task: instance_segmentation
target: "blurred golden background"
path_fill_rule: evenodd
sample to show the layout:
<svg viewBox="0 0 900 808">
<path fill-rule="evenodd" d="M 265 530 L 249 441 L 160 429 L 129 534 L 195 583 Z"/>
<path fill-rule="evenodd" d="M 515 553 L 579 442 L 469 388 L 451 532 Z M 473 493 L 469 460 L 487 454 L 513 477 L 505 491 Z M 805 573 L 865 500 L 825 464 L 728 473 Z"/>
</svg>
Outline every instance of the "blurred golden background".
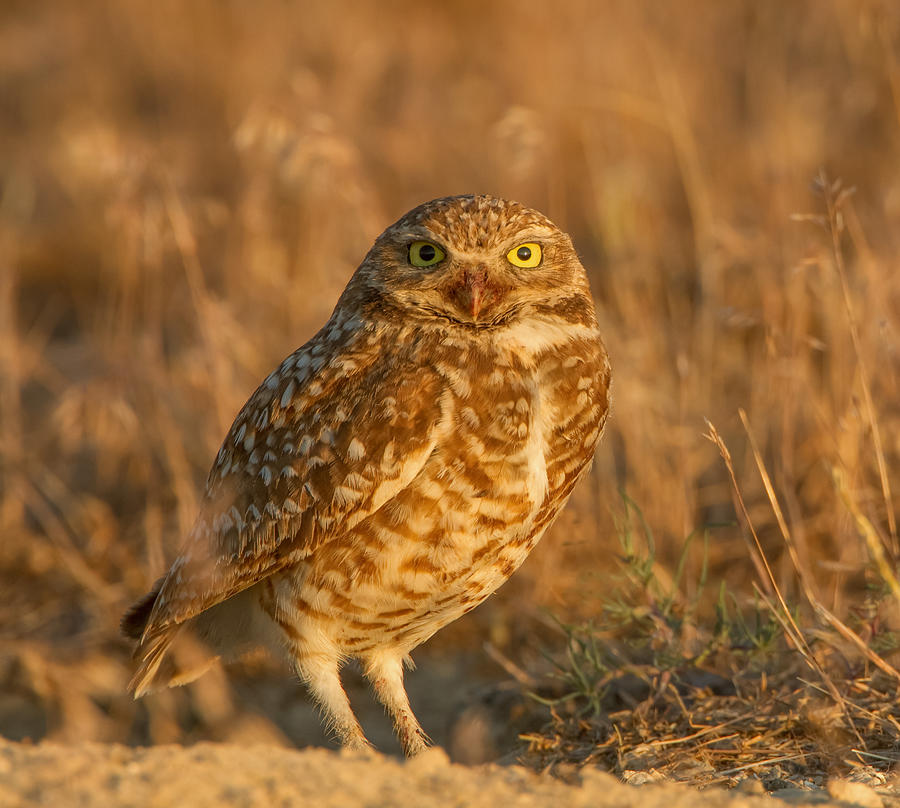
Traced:
<svg viewBox="0 0 900 808">
<path fill-rule="evenodd" d="M 705 562 L 711 582 L 749 599 L 754 570 L 734 508 L 730 479 L 703 419 L 713 422 L 732 453 L 737 481 L 778 581 L 791 593 L 796 577 L 737 412 L 745 409 L 803 565 L 821 598 L 840 615 L 859 608 L 871 555 L 857 528 L 862 514 L 891 558 L 896 556 L 900 455 L 900 5 L 889 0 L 636 0 L 385 2 L 5 0 L 0 18 L 0 734 L 14 738 L 154 742 L 208 738 L 323 743 L 311 706 L 285 667 L 258 660 L 135 705 L 125 693 L 131 660 L 116 627 L 123 608 L 164 570 L 193 519 L 205 475 L 232 418 L 261 378 L 321 325 L 374 237 L 406 210 L 432 197 L 475 191 L 513 198 L 543 211 L 571 234 L 589 273 L 614 366 L 614 411 L 592 474 L 522 571 L 489 602 L 420 649 L 420 670 L 408 676 L 413 705 L 438 742 L 466 688 L 508 675 L 489 656 L 528 668 L 554 636 L 548 611 L 566 620 L 595 616 L 621 548 L 615 534 L 628 521 L 620 490 L 636 503 L 656 540 L 657 575 L 673 576 L 686 536 L 710 526 L 708 552 L 696 541 L 685 555 L 684 586 L 697 586 Z M 827 198 L 814 182 L 821 169 L 857 190 L 828 221 Z"/>
</svg>

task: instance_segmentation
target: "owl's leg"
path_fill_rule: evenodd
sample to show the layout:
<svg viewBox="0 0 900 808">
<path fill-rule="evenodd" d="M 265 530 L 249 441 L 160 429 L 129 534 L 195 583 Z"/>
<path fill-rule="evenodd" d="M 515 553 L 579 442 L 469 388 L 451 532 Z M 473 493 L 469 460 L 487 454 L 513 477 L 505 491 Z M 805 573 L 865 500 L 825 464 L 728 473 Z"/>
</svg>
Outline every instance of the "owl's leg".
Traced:
<svg viewBox="0 0 900 808">
<path fill-rule="evenodd" d="M 395 654 L 373 654 L 364 660 L 364 673 L 373 686 L 376 697 L 386 708 L 390 714 L 405 755 L 411 757 L 425 750 L 430 745 L 430 740 L 421 727 L 412 711 L 403 682 L 403 657 Z"/>
<path fill-rule="evenodd" d="M 334 732 L 342 747 L 355 750 L 368 750 L 372 748 L 353 712 L 339 675 L 339 659 L 318 654 L 314 655 L 297 654 L 295 658 L 297 671 L 322 711 L 328 725 Z"/>
</svg>

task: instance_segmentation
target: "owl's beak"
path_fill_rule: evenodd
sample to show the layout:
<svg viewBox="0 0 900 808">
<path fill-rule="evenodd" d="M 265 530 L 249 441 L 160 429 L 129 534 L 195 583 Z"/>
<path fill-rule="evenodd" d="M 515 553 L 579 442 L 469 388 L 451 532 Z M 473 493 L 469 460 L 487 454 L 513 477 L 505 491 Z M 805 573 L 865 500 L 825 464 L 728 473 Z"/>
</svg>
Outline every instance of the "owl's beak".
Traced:
<svg viewBox="0 0 900 808">
<path fill-rule="evenodd" d="M 467 308 L 468 313 L 471 314 L 473 321 L 477 321 L 479 312 L 480 313 L 485 296 L 485 283 L 474 280 L 466 288 L 468 293 Z"/>
<path fill-rule="evenodd" d="M 483 266 L 463 268 L 448 291 L 455 304 L 461 312 L 466 314 L 474 322 L 478 322 L 479 314 L 502 297 L 502 291 L 496 283 L 492 283 L 490 276 Z"/>
</svg>

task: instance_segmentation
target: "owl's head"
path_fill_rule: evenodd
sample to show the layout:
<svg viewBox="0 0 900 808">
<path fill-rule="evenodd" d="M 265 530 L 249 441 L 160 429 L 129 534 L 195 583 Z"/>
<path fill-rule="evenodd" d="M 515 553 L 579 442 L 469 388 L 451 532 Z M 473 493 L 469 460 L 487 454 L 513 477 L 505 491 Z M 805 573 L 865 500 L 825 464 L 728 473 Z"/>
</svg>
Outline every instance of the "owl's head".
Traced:
<svg viewBox="0 0 900 808">
<path fill-rule="evenodd" d="M 415 319 L 472 328 L 499 327 L 520 318 L 527 318 L 574 297 L 585 298 L 590 309 L 587 279 L 569 237 L 543 215 L 518 203 L 483 195 L 468 195 L 436 199 L 413 209 L 380 235 L 351 283 L 367 306 Z"/>
</svg>

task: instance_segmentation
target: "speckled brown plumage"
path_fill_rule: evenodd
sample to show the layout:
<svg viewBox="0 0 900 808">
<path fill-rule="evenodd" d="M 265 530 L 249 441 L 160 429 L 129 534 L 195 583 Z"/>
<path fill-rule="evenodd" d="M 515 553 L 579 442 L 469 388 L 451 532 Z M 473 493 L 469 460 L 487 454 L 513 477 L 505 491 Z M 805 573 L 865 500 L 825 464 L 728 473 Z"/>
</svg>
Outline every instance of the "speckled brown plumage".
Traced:
<svg viewBox="0 0 900 808">
<path fill-rule="evenodd" d="M 345 746 L 367 745 L 340 683 L 339 668 L 347 658 L 357 657 L 392 717 L 407 755 L 418 752 L 427 741 L 408 704 L 401 669 L 411 650 L 493 593 L 519 566 L 558 513 L 590 463 L 608 412 L 610 368 L 599 333 L 586 276 L 568 237 L 542 215 L 518 204 L 481 195 L 437 199 L 412 210 L 379 237 L 341 296 L 329 322 L 264 381 L 235 419 L 210 472 L 201 511 L 180 556 L 157 586 L 124 617 L 123 630 L 138 639 L 138 669 L 130 686 L 136 694 L 190 680 L 203 670 L 178 670 L 174 645 L 185 630 L 201 636 L 217 655 L 230 656 L 256 641 L 284 647 Z M 429 268 L 411 265 L 411 244 L 423 241 L 435 246 L 445 257 Z M 528 269 L 506 257 L 522 244 L 540 245 L 541 263 Z"/>
</svg>

